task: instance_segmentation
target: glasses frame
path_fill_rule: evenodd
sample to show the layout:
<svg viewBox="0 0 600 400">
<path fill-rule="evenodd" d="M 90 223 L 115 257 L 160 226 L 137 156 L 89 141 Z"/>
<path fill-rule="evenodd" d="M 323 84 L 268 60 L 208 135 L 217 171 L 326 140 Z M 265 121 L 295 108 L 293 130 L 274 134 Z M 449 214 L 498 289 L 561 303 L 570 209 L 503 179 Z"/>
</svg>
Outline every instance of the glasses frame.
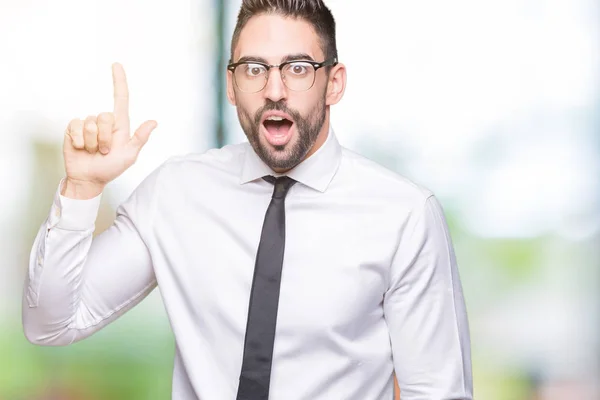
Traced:
<svg viewBox="0 0 600 400">
<path fill-rule="evenodd" d="M 313 87 L 316 80 L 316 72 L 321 68 L 331 66 L 336 66 L 338 63 L 337 56 L 320 62 L 316 62 L 311 60 L 302 59 L 286 61 L 282 63 L 273 65 L 258 61 L 247 60 L 235 63 L 229 63 L 226 69 L 232 72 L 234 82 L 240 91 L 247 93 L 256 93 L 262 91 L 266 86 L 268 82 L 270 74 L 270 70 L 273 68 L 278 68 L 281 74 L 284 67 L 291 64 L 300 62 L 310 64 L 314 69 L 313 81 L 307 89 L 303 90 L 295 90 L 288 87 L 282 74 L 282 80 L 285 86 L 290 90 L 298 92 L 302 92 L 310 90 Z M 252 64 L 260 65 L 266 68 L 266 72 L 264 84 L 261 88 L 255 91 L 245 91 L 241 89 L 237 83 L 235 72 L 235 70 L 239 65 Z"/>
</svg>

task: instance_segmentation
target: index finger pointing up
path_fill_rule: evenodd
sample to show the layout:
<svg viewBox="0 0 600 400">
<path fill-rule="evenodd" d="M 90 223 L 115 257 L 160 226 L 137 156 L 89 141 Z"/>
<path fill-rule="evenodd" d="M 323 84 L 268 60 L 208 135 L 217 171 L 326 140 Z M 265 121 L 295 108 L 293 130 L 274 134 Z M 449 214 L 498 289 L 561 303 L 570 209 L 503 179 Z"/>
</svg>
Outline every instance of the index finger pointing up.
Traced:
<svg viewBox="0 0 600 400">
<path fill-rule="evenodd" d="M 128 128 L 129 124 L 129 94 L 126 76 L 125 72 L 121 64 L 115 62 L 112 67 L 114 94 L 114 104 L 115 124 L 117 128 Z"/>
</svg>

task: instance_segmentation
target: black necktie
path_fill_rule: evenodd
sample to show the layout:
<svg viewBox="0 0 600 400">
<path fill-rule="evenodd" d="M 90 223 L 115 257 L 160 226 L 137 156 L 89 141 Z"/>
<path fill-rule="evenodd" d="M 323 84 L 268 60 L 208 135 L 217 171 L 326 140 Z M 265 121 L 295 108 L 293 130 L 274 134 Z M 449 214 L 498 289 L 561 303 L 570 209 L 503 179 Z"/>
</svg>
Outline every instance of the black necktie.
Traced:
<svg viewBox="0 0 600 400">
<path fill-rule="evenodd" d="M 257 254 L 252 286 L 251 290 L 242 365 L 238 390 L 237 400 L 268 400 L 273 350 L 275 334 L 285 240 L 285 208 L 284 203 L 286 194 L 296 181 L 286 176 L 276 178 L 272 176 L 262 178 L 274 184 L 274 188 L 271 201 L 266 212 Z"/>
</svg>

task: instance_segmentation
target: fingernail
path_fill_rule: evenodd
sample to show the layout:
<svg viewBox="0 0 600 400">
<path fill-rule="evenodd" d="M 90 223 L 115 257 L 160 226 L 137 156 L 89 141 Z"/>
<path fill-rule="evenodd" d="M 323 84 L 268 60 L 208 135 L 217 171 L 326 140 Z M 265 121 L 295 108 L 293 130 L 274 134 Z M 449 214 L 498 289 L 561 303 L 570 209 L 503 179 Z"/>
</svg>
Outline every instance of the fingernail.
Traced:
<svg viewBox="0 0 600 400">
<path fill-rule="evenodd" d="M 106 147 L 102 146 L 101 148 L 100 146 L 100 152 L 103 154 L 107 154 L 109 151 L 110 150 Z"/>
</svg>

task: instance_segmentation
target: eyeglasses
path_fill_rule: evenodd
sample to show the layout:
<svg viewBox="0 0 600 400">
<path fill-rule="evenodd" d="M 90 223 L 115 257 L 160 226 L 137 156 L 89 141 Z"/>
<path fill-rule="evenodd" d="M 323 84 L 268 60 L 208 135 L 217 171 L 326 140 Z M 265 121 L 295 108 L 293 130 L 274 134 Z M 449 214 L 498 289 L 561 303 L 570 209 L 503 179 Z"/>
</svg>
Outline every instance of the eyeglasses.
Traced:
<svg viewBox="0 0 600 400">
<path fill-rule="evenodd" d="M 314 84 L 317 70 L 323 67 L 337 65 L 337 58 L 333 58 L 319 63 L 317 62 L 305 60 L 297 60 L 284 62 L 278 65 L 271 65 L 257 61 L 245 61 L 236 63 L 232 63 L 227 66 L 228 70 L 232 71 L 235 84 L 242 92 L 255 93 L 264 89 L 268 81 L 270 68 L 279 68 L 283 82 L 288 89 L 295 91 L 308 91 Z"/>
</svg>

